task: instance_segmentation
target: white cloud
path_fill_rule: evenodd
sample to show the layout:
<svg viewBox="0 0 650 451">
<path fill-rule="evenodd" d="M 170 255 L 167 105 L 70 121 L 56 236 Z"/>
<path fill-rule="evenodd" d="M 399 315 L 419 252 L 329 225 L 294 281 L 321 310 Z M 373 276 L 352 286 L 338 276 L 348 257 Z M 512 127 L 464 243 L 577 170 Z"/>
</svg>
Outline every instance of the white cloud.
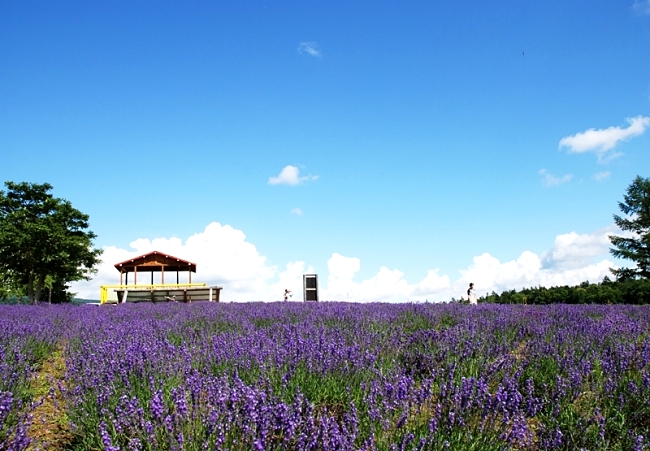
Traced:
<svg viewBox="0 0 650 451">
<path fill-rule="evenodd" d="M 299 44 L 298 51 L 300 53 L 306 53 L 314 57 L 320 57 L 322 56 L 321 52 L 318 48 L 318 43 L 316 42 L 311 41 L 309 42 L 302 42 Z"/>
<path fill-rule="evenodd" d="M 614 263 L 607 258 L 610 245 L 608 235 L 622 233 L 613 225 L 589 234 L 569 233 L 558 235 L 550 249 L 539 255 L 530 251 L 523 251 L 516 259 L 503 262 L 487 253 L 476 256 L 468 267 L 459 271 L 460 275 L 453 283 L 449 276 L 436 269 L 428 270 L 426 277 L 416 283 L 409 283 L 402 271 L 381 266 L 375 275 L 359 281 L 354 279 L 361 267 L 361 259 L 334 253 L 327 262 L 327 273 L 320 276 L 320 300 L 346 300 L 358 302 L 443 301 L 464 296 L 470 282 L 474 283 L 479 294 L 537 286 L 574 285 L 586 280 L 593 282 L 602 280 Z M 288 262 L 281 270 L 269 263 L 253 244 L 247 241 L 244 233 L 230 226 L 212 222 L 202 231 L 191 236 L 184 241 L 179 238 L 138 239 L 130 243 L 130 249 L 121 249 L 114 246 L 105 246 L 102 264 L 93 280 L 73 283 L 72 290 L 81 298 L 98 299 L 100 285 L 119 284 L 119 274 L 113 264 L 155 250 L 170 254 L 197 263 L 197 274 L 193 275 L 193 281 L 223 286 L 222 301 L 280 301 L 285 288 L 294 292 L 293 301 L 302 301 L 302 274 L 316 272 L 303 261 Z M 187 275 L 182 273 L 180 283 L 187 283 Z M 156 274 L 154 282 L 158 284 L 160 275 Z M 140 283 L 150 282 L 139 278 Z"/>
<path fill-rule="evenodd" d="M 378 302 L 396 300 L 406 300 L 410 290 L 407 282 L 403 277 L 403 273 L 398 270 L 391 270 L 382 266 L 376 275 L 359 283 L 352 281 L 353 277 L 360 268 L 360 262 L 358 258 L 345 257 L 335 252 L 328 261 L 329 274 L 327 287 L 322 292 L 321 299 L 344 300 L 359 302 Z"/>
<path fill-rule="evenodd" d="M 468 269 L 460 272 L 464 275 L 455 285 L 455 291 L 463 294 L 470 282 L 474 283 L 479 294 L 494 292 L 500 292 L 512 289 L 520 289 L 525 287 L 544 286 L 576 285 L 583 281 L 588 280 L 592 282 L 598 282 L 606 275 L 610 275 L 609 267 L 614 266 L 612 262 L 606 259 L 593 263 L 582 261 L 580 266 L 572 268 L 564 268 L 556 267 L 542 268 L 540 257 L 529 251 L 524 251 L 517 260 L 502 263 L 497 259 L 487 254 L 474 258 L 474 262 Z"/>
<path fill-rule="evenodd" d="M 360 269 L 360 260 L 355 257 L 345 257 L 335 252 L 327 263 L 329 273 L 326 286 L 322 290 L 321 299 L 366 302 L 405 301 L 415 297 L 420 297 L 424 300 L 428 295 L 431 300 L 436 294 L 449 289 L 449 276 L 438 276 L 438 270 L 430 270 L 425 278 L 419 284 L 409 285 L 402 272 L 396 269 L 391 270 L 384 266 L 380 268 L 377 274 L 360 282 L 353 281 L 354 276 Z"/>
<path fill-rule="evenodd" d="M 544 268 L 567 269 L 573 269 L 583 266 L 585 261 L 590 261 L 597 257 L 608 253 L 610 245 L 610 241 L 608 235 L 615 233 L 618 229 L 614 226 L 596 231 L 590 234 L 578 234 L 574 232 L 558 235 L 555 239 L 553 247 L 542 256 L 543 264 Z"/>
<path fill-rule="evenodd" d="M 309 175 L 300 177 L 299 173 L 300 171 L 298 167 L 291 165 L 286 165 L 281 171 L 277 177 L 269 177 L 268 184 L 273 185 L 297 185 L 305 182 L 314 180 L 318 179 L 318 176 Z"/>
<path fill-rule="evenodd" d="M 609 171 L 603 171 L 595 174 L 591 177 L 596 181 L 602 181 L 606 180 L 611 176 L 611 172 Z"/>
<path fill-rule="evenodd" d="M 270 288 L 266 291 L 269 293 L 268 297 L 261 299 L 274 301 L 283 299 L 284 290 L 289 289 L 292 295 L 289 300 L 294 301 L 302 301 L 303 299 L 302 287 L 303 281 L 303 274 L 313 274 L 314 270 L 311 266 L 307 266 L 303 261 L 296 261 L 287 264 L 285 270 L 278 275 L 278 281 L 270 286 Z"/>
<path fill-rule="evenodd" d="M 433 300 L 436 296 L 449 290 L 450 286 L 450 278 L 446 275 L 438 275 L 439 270 L 437 269 L 427 271 L 427 276 L 414 287 L 411 291 L 410 296 L 416 298 L 425 298 L 429 297 Z"/>
<path fill-rule="evenodd" d="M 524 251 L 518 259 L 502 263 L 496 258 L 487 253 L 474 257 L 472 265 L 466 269 L 461 271 L 462 277 L 455 283 L 455 288 L 463 294 L 470 282 L 474 284 L 479 292 L 501 291 L 515 287 L 519 287 L 535 285 L 541 269 L 541 262 L 539 257 L 531 251 Z"/>
<path fill-rule="evenodd" d="M 329 274 L 327 287 L 323 290 L 322 299 L 347 300 L 362 302 L 385 301 L 448 301 L 452 298 L 466 297 L 466 291 L 470 282 L 475 284 L 478 293 L 482 294 L 526 287 L 545 286 L 576 285 L 586 280 L 597 282 L 610 273 L 609 268 L 616 265 L 607 258 L 609 251 L 608 235 L 617 232 L 615 225 L 589 234 L 568 233 L 557 236 L 551 249 L 541 255 L 528 251 L 523 251 L 517 259 L 504 262 L 486 252 L 473 258 L 471 265 L 460 271 L 461 276 L 452 284 L 448 275 L 440 275 L 438 270 L 429 270 L 427 276 L 417 284 L 409 284 L 400 270 L 381 267 L 375 276 L 357 283 L 353 278 L 360 268 L 360 259 L 333 254 L 328 263 Z"/>
<path fill-rule="evenodd" d="M 544 168 L 538 171 L 538 174 L 542 175 L 543 179 L 542 180 L 543 185 L 548 187 L 557 186 L 568 182 L 574 177 L 570 174 L 566 174 L 560 177 L 555 176 L 551 174 Z"/>
<path fill-rule="evenodd" d="M 99 285 L 119 284 L 119 274 L 113 265 L 127 259 L 156 250 L 170 254 L 197 264 L 197 273 L 192 275 L 192 281 L 224 286 L 223 296 L 224 300 L 250 300 L 267 299 L 270 294 L 268 289 L 270 280 L 277 276 L 277 268 L 268 264 L 266 257 L 260 254 L 254 245 L 248 242 L 244 233 L 230 226 L 213 222 L 206 227 L 203 232 L 192 235 L 184 242 L 178 238 L 157 238 L 152 240 L 141 238 L 130 243 L 131 250 L 122 249 L 112 246 L 104 247 L 103 262 L 99 267 L 98 274 L 90 281 L 78 282 L 73 285 L 72 291 L 78 292 L 79 297 L 93 299 L 97 299 L 99 295 Z M 186 283 L 188 279 L 187 273 L 181 273 L 181 283 Z M 150 282 L 139 278 L 138 283 Z M 133 284 L 132 273 L 129 282 Z M 155 277 L 154 283 L 161 283 Z"/>
<path fill-rule="evenodd" d="M 578 234 L 574 232 L 558 235 L 552 248 L 540 256 L 530 251 L 524 251 L 518 259 L 503 263 L 487 253 L 474 258 L 473 265 L 461 272 L 462 276 L 455 286 L 456 290 L 460 290 L 471 282 L 475 283 L 478 293 L 499 292 L 506 290 L 537 286 L 546 286 L 575 285 L 586 280 L 597 283 L 606 275 L 611 276 L 609 268 L 615 266 L 613 262 L 604 257 L 609 253 L 609 235 L 617 230 L 614 225 L 588 234 Z"/>
<path fill-rule="evenodd" d="M 296 215 L 301 216 L 303 215 L 303 210 L 302 212 L 301 208 L 293 208 L 291 211 L 291 213 Z"/>
<path fill-rule="evenodd" d="M 567 147 L 569 153 L 577 153 L 592 152 L 597 155 L 599 163 L 606 163 L 612 159 L 622 155 L 620 152 L 613 151 L 619 142 L 628 140 L 644 133 L 645 129 L 650 126 L 650 117 L 639 116 L 626 119 L 629 124 L 628 128 L 615 127 L 613 126 L 606 129 L 598 129 L 591 128 L 584 132 L 578 133 L 572 136 L 565 137 L 560 140 L 559 147 L 562 148 Z"/>
<path fill-rule="evenodd" d="M 329 273 L 328 286 L 335 286 L 342 283 L 344 284 L 350 282 L 356 272 L 358 272 L 360 268 L 360 260 L 355 257 L 352 258 L 343 256 L 337 253 L 334 253 L 327 263 Z"/>
<path fill-rule="evenodd" d="M 640 13 L 650 14 L 650 0 L 635 0 L 633 6 L 634 10 Z"/>
</svg>

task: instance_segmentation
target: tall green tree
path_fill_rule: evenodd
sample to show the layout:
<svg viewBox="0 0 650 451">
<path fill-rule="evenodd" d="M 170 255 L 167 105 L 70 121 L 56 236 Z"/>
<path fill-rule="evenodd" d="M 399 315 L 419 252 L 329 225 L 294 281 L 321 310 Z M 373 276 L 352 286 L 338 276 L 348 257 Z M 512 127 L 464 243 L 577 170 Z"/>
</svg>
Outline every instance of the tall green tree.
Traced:
<svg viewBox="0 0 650 451">
<path fill-rule="evenodd" d="M 47 278 L 65 285 L 70 282 L 80 280 L 88 280 L 96 271 L 95 266 L 100 263 L 101 250 L 93 248 L 93 241 L 97 236 L 87 228 L 89 216 L 72 207 L 69 201 L 55 197 L 50 193 L 52 186 L 47 183 L 41 184 L 5 182 L 7 191 L 0 191 L 0 274 L 5 286 L 24 287 L 30 303 L 35 303 L 40 297 Z"/>
<path fill-rule="evenodd" d="M 8 299 L 15 299 L 19 301 L 23 299 L 26 295 L 25 291 L 25 287 L 17 283 L 15 278 L 11 277 L 11 274 L 4 271 L 0 269 L 0 301 L 4 301 Z"/>
<path fill-rule="evenodd" d="M 614 220 L 621 230 L 632 232 L 632 237 L 626 237 L 610 235 L 609 239 L 614 247 L 610 249 L 611 254 L 616 257 L 631 260 L 636 263 L 636 268 L 611 269 L 612 273 L 620 280 L 639 278 L 650 278 L 650 178 L 644 178 L 637 176 L 628 188 L 623 201 L 618 203 L 620 209 L 627 217 L 614 215 Z"/>
</svg>

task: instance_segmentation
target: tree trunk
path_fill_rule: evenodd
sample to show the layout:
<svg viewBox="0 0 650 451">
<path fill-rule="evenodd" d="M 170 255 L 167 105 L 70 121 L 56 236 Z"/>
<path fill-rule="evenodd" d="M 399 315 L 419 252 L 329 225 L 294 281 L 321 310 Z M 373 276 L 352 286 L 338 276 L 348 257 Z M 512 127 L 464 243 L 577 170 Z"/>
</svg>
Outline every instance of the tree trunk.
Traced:
<svg viewBox="0 0 650 451">
<path fill-rule="evenodd" d="M 40 296 L 44 283 L 46 275 L 45 273 L 40 273 L 35 292 L 35 299 L 33 303 L 34 304 L 36 304 L 40 298 Z"/>
<path fill-rule="evenodd" d="M 30 271 L 29 275 L 28 276 L 28 284 L 27 289 L 28 303 L 31 304 L 35 304 L 34 297 L 34 277 L 33 272 Z"/>
</svg>

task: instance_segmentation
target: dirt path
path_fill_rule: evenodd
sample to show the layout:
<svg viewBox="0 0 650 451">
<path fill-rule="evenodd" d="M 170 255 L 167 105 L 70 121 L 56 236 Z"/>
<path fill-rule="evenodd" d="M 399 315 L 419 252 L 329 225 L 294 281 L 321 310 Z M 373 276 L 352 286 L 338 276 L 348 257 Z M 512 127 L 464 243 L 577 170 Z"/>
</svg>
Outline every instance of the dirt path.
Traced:
<svg viewBox="0 0 650 451">
<path fill-rule="evenodd" d="M 65 344 L 61 343 L 48 359 L 44 361 L 40 369 L 33 379 L 31 384 L 35 401 L 40 403 L 32 412 L 33 417 L 31 425 L 28 431 L 28 435 L 31 440 L 29 450 L 64 450 L 70 442 L 72 437 L 67 416 L 65 412 L 65 406 L 60 387 L 66 388 L 64 379 L 66 367 L 64 355 Z"/>
</svg>

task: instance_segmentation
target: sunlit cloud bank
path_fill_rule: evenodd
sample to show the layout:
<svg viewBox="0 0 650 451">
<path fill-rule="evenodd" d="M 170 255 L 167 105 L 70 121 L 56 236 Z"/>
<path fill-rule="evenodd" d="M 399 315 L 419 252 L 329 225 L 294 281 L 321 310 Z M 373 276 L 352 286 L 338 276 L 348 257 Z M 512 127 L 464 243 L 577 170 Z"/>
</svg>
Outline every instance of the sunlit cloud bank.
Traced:
<svg viewBox="0 0 650 451">
<path fill-rule="evenodd" d="M 557 236 L 552 249 L 540 255 L 525 250 L 517 259 L 503 263 L 488 253 L 475 257 L 469 268 L 461 271 L 462 277 L 453 288 L 459 289 L 473 281 L 480 295 L 494 291 L 498 293 L 506 290 L 537 286 L 547 286 L 576 285 L 584 281 L 599 282 L 607 275 L 611 276 L 609 268 L 616 265 L 604 256 L 608 255 L 609 243 L 608 235 L 617 232 L 614 226 L 588 234 L 578 234 L 574 232 Z"/>
<path fill-rule="evenodd" d="M 361 302 L 388 302 L 415 301 L 444 302 L 464 296 L 469 283 L 473 281 L 479 294 L 536 286 L 575 285 L 586 280 L 597 282 L 609 273 L 609 268 L 615 266 L 607 257 L 610 244 L 607 235 L 618 232 L 615 225 L 589 234 L 568 233 L 557 236 L 551 248 L 540 255 L 529 251 L 523 251 L 517 259 L 503 262 L 488 253 L 475 256 L 469 266 L 460 270 L 454 279 L 449 275 L 440 273 L 440 269 L 429 269 L 426 276 L 417 283 L 409 283 L 402 271 L 383 266 L 370 278 L 358 281 L 356 276 L 361 268 L 361 259 L 333 253 L 327 262 L 327 274 L 319 274 L 320 299 Z M 315 272 L 305 261 L 289 262 L 282 268 L 272 265 L 246 237 L 243 232 L 230 226 L 213 222 L 202 231 L 191 236 L 184 241 L 179 238 L 138 239 L 130 243 L 130 249 L 122 249 L 112 246 L 105 247 L 102 264 L 93 280 L 73 284 L 72 289 L 81 298 L 98 299 L 100 285 L 119 283 L 119 274 L 114 264 L 154 250 L 173 255 L 197 263 L 197 273 L 192 280 L 223 286 L 222 301 L 280 301 L 285 288 L 293 292 L 293 300 L 302 300 L 302 274 Z M 187 282 L 187 275 L 181 275 L 181 282 Z"/>
<path fill-rule="evenodd" d="M 346 299 L 363 302 L 374 301 L 448 301 L 452 298 L 466 297 L 465 293 L 470 282 L 474 283 L 479 294 L 536 286 L 576 285 L 586 280 L 593 282 L 601 281 L 604 276 L 609 274 L 609 268 L 614 266 L 613 262 L 604 257 L 608 255 L 609 243 L 608 234 L 616 233 L 614 226 L 588 234 L 578 234 L 574 232 L 557 236 L 552 248 L 540 256 L 530 251 L 525 251 L 515 260 L 503 262 L 488 253 L 474 257 L 469 267 L 459 271 L 461 276 L 451 283 L 449 275 L 440 275 L 438 270 L 429 270 L 427 276 L 417 284 L 409 284 L 400 271 L 382 267 L 376 275 L 369 279 L 359 282 L 353 280 L 354 275 L 360 268 L 360 260 L 334 254 L 328 262 L 329 277 L 325 296 L 334 299 Z"/>
<path fill-rule="evenodd" d="M 73 291 L 78 291 L 78 296 L 84 298 L 97 299 L 100 285 L 119 283 L 119 274 L 114 264 L 154 250 L 170 254 L 197 264 L 197 274 L 193 276 L 193 282 L 203 282 L 224 287 L 224 299 L 229 300 L 258 300 L 267 298 L 269 289 L 278 278 L 282 279 L 288 277 L 284 274 L 295 272 L 295 265 L 289 264 L 284 271 L 279 271 L 275 266 L 269 265 L 265 256 L 261 255 L 253 244 L 247 242 L 244 233 L 230 226 L 213 222 L 206 227 L 203 232 L 192 235 L 184 242 L 179 238 L 157 238 L 152 240 L 140 238 L 132 242 L 129 251 L 112 246 L 105 247 L 98 273 L 92 281 L 76 283 L 73 287 Z M 187 275 L 182 273 L 180 282 L 187 282 Z"/>
</svg>

